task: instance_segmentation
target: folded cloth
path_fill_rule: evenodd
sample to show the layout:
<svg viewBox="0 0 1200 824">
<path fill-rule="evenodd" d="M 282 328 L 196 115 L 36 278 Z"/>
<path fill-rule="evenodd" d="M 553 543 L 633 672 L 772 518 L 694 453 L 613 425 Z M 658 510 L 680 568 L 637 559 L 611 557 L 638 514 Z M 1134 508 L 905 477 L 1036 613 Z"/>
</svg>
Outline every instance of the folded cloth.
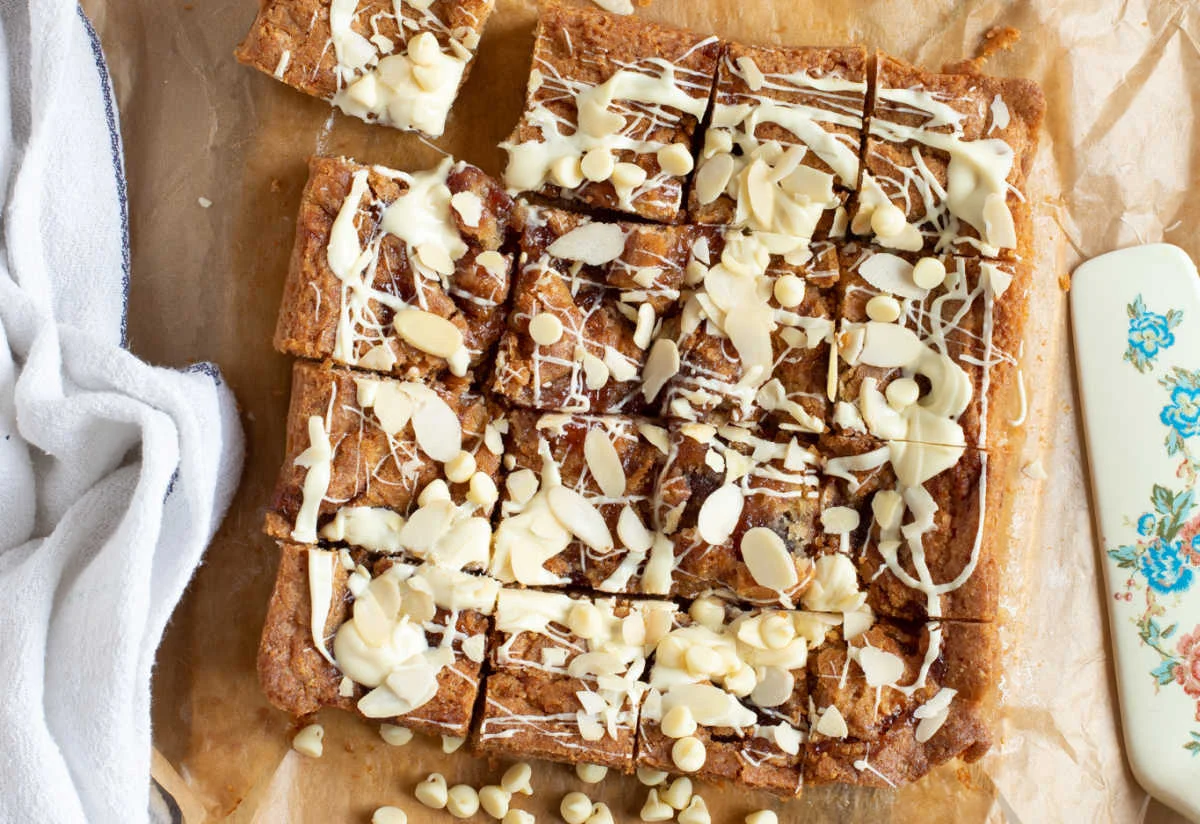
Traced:
<svg viewBox="0 0 1200 824">
<path fill-rule="evenodd" d="M 67 0 L 0 0 L 0 50 L 8 69 L 0 78 L 0 110 L 8 109 L 10 128 L 0 131 L 0 178 L 4 179 L 0 267 L 0 639 L 0 670 L 5 676 L 0 725 L 0 822 L 146 822 L 150 795 L 150 676 L 164 626 L 230 502 L 240 471 L 244 443 L 232 395 L 215 366 L 204 363 L 182 371 L 150 367 L 123 348 L 129 265 L 124 175 L 112 90 L 97 39 L 81 9 Z"/>
</svg>

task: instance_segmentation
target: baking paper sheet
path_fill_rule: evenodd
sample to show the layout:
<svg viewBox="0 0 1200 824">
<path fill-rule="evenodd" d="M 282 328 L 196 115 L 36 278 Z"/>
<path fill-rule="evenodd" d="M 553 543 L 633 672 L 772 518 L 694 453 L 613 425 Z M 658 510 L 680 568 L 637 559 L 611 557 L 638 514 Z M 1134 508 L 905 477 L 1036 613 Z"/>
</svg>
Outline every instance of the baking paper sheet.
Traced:
<svg viewBox="0 0 1200 824">
<path fill-rule="evenodd" d="M 930 67 L 972 56 L 992 26 L 1014 26 L 1024 34 L 1015 48 L 988 61 L 988 72 L 1031 77 L 1042 84 L 1050 106 L 1032 184 L 1041 256 L 1023 367 L 1030 397 L 1026 440 L 1012 485 L 1014 517 L 1005 576 L 1005 664 L 995 750 L 978 765 L 945 767 L 920 784 L 894 792 L 821 787 L 784 806 L 766 796 L 702 788 L 715 822 L 734 822 L 758 806 L 779 809 L 784 822 L 1171 822 L 1179 819 L 1148 801 L 1124 767 L 1070 366 L 1064 290 L 1069 272 L 1081 258 L 1140 241 L 1167 240 L 1199 257 L 1200 196 L 1191 184 L 1200 163 L 1192 132 L 1200 102 L 1200 8 L 1183 0 L 982 0 L 653 0 L 639 15 L 747 41 L 798 44 L 863 43 Z M 292 722 L 260 696 L 253 663 L 278 553 L 258 531 L 282 453 L 290 361 L 269 348 L 309 153 L 339 153 L 408 170 L 430 165 L 438 154 L 414 137 L 351 120 L 234 61 L 232 51 L 255 17 L 255 0 L 82 0 L 105 45 L 121 110 L 132 217 L 133 269 L 129 325 L 133 352 L 159 364 L 217 361 L 241 402 L 250 451 L 240 494 L 169 629 L 158 658 L 154 687 L 155 779 L 174 794 L 187 821 L 288 822 L 368 821 L 377 805 L 397 804 L 416 822 L 450 820 L 412 800 L 412 785 L 435 769 L 454 782 L 494 783 L 503 769 L 419 739 L 401 750 L 384 745 L 372 725 L 338 712 L 323 712 L 325 757 L 311 761 L 289 750 Z M 499 143 L 517 120 L 529 65 L 534 11 L 532 0 L 501 0 L 441 147 L 496 174 L 502 170 Z M 631 777 L 585 788 L 567 767 L 541 764 L 535 767 L 536 795 L 522 804 L 552 822 L 562 794 L 576 788 L 608 802 L 620 821 L 635 821 L 646 791 Z"/>
</svg>

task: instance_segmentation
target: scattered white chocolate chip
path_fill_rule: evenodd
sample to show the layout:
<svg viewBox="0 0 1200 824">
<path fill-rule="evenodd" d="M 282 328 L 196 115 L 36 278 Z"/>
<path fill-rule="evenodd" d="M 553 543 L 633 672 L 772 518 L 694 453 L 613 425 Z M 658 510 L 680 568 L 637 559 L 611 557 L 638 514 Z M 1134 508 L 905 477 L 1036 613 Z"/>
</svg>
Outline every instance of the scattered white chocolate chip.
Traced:
<svg viewBox="0 0 1200 824">
<path fill-rule="evenodd" d="M 636 771 L 637 778 L 639 782 L 646 786 L 653 787 L 662 784 L 668 777 L 668 773 L 664 771 L 654 769 L 644 766 L 639 766 Z"/>
<path fill-rule="evenodd" d="M 946 270 L 944 265 L 939 259 L 932 257 L 926 257 L 919 260 L 913 268 L 912 275 L 915 284 L 924 289 L 932 289 L 942 284 L 946 276 Z"/>
<path fill-rule="evenodd" d="M 661 822 L 671 820 L 674 816 L 675 810 L 660 799 L 657 790 L 651 789 L 640 812 L 640 819 L 645 822 Z"/>
<path fill-rule="evenodd" d="M 432 773 L 423 781 L 416 786 L 414 793 L 417 800 L 423 805 L 432 809 L 442 809 L 446 807 L 448 800 L 448 790 L 445 778 L 439 773 Z"/>
<path fill-rule="evenodd" d="M 379 733 L 382 739 L 391 746 L 403 746 L 409 743 L 413 737 L 413 732 L 406 728 L 391 724 L 380 724 Z"/>
<path fill-rule="evenodd" d="M 666 712 L 660 723 L 660 727 L 663 734 L 672 739 L 680 739 L 693 735 L 697 728 L 697 724 L 689 708 L 685 705 L 676 705 Z"/>
<path fill-rule="evenodd" d="M 593 803 L 585 794 L 576 791 L 566 794 L 560 802 L 560 815 L 567 824 L 584 824 L 591 815 L 593 808 Z"/>
<path fill-rule="evenodd" d="M 805 282 L 800 278 L 791 274 L 780 276 L 776 281 L 773 288 L 774 297 L 783 308 L 792 308 L 798 306 L 803 302 L 805 295 Z"/>
<path fill-rule="evenodd" d="M 460 749 L 467 740 L 463 737 L 444 735 L 442 737 L 442 749 L 444 753 L 451 754 Z"/>
<path fill-rule="evenodd" d="M 505 790 L 514 794 L 520 794 L 528 796 L 533 794 L 531 783 L 532 767 L 526 762 L 519 762 L 509 767 L 502 776 L 500 786 Z"/>
<path fill-rule="evenodd" d="M 687 807 L 680 812 L 677 821 L 681 824 L 711 824 L 712 819 L 706 804 L 702 797 L 698 795 L 694 795 L 691 799 Z"/>
<path fill-rule="evenodd" d="M 603 629 L 603 619 L 598 608 L 590 602 L 581 600 L 572 607 L 568 615 L 567 625 L 572 633 L 585 640 L 596 638 Z"/>
<path fill-rule="evenodd" d="M 870 221 L 871 229 L 882 238 L 889 238 L 897 236 L 905 229 L 906 223 L 905 214 L 900 208 L 889 202 L 884 202 L 875 208 Z"/>
<path fill-rule="evenodd" d="M 778 824 L 778 817 L 775 812 L 768 810 L 760 810 L 746 815 L 745 824 Z"/>
<path fill-rule="evenodd" d="M 899 302 L 890 295 L 876 295 L 868 300 L 865 308 L 867 315 L 870 320 L 888 323 L 896 321 L 900 317 L 901 309 Z"/>
<path fill-rule="evenodd" d="M 633 189 L 642 185 L 647 179 L 647 172 L 636 164 L 624 162 L 615 163 L 611 177 L 612 184 L 622 188 Z"/>
<path fill-rule="evenodd" d="M 585 824 L 614 824 L 614 818 L 608 805 L 602 802 L 597 802 L 593 807 L 591 815 L 586 819 Z"/>
<path fill-rule="evenodd" d="M 577 188 L 583 183 L 584 179 L 580 158 L 575 156 L 564 156 L 553 163 L 550 168 L 550 178 L 554 184 L 564 188 L 571 189 Z"/>
<path fill-rule="evenodd" d="M 691 153 L 683 143 L 673 143 L 660 149 L 657 154 L 657 158 L 660 168 L 669 175 L 676 176 L 684 176 L 692 171 L 694 163 Z"/>
<path fill-rule="evenodd" d="M 486 472 L 476 471 L 470 478 L 467 500 L 483 509 L 488 510 L 493 506 L 498 498 L 498 491 L 494 480 Z"/>
<path fill-rule="evenodd" d="M 898 410 L 902 410 L 916 403 L 919 397 L 920 389 L 916 381 L 911 378 L 897 378 L 889 383 L 885 390 L 886 399 L 891 407 Z"/>
<path fill-rule="evenodd" d="M 682 810 L 687 807 L 693 795 L 693 787 L 691 779 L 685 776 L 674 779 L 665 790 L 660 793 L 660 798 L 666 803 L 676 810 Z"/>
<path fill-rule="evenodd" d="M 705 746 L 699 739 L 690 736 L 678 740 L 673 744 L 671 752 L 673 762 L 677 768 L 685 772 L 694 772 L 703 767 L 707 755 Z"/>
<path fill-rule="evenodd" d="M 600 182 L 608 180 L 612 175 L 615 168 L 615 160 L 611 151 L 603 147 L 597 147 L 588 151 L 583 157 L 581 163 L 581 171 L 586 179 L 593 182 Z"/>
<path fill-rule="evenodd" d="M 825 532 L 831 534 L 846 534 L 854 531 L 859 526 L 860 518 L 859 513 L 850 507 L 836 506 L 823 510 L 821 514 L 821 520 Z"/>
<path fill-rule="evenodd" d="M 550 346 L 556 343 L 563 337 L 563 325 L 558 317 L 545 311 L 531 317 L 529 324 L 529 334 L 538 345 L 545 346 Z"/>
<path fill-rule="evenodd" d="M 408 818 L 406 813 L 399 808 L 392 806 L 384 806 L 375 810 L 371 819 L 371 824 L 407 824 Z"/>
<path fill-rule="evenodd" d="M 503 819 L 501 824 L 535 824 L 535 816 L 527 811 L 515 809 L 510 809 Z"/>
<path fill-rule="evenodd" d="M 578 778 L 585 783 L 590 784 L 596 784 L 603 781 L 608 772 L 608 768 L 602 765 L 579 763 L 575 769 Z"/>
<path fill-rule="evenodd" d="M 501 787 L 496 785 L 485 785 L 479 789 L 479 800 L 481 808 L 490 816 L 498 820 L 503 819 L 508 813 L 512 794 Z"/>
<path fill-rule="evenodd" d="M 474 457 L 471 453 L 464 450 L 459 452 L 453 459 L 444 465 L 446 477 L 451 483 L 458 484 L 468 482 L 476 471 L 476 462 Z"/>
<path fill-rule="evenodd" d="M 324 730 L 321 724 L 310 724 L 299 731 L 292 740 L 292 748 L 306 757 L 319 758 L 323 755 L 323 746 Z"/>
<path fill-rule="evenodd" d="M 479 810 L 480 802 L 477 791 L 469 785 L 459 784 L 450 788 L 448 792 L 446 809 L 453 817 L 463 819 L 470 818 Z"/>
</svg>

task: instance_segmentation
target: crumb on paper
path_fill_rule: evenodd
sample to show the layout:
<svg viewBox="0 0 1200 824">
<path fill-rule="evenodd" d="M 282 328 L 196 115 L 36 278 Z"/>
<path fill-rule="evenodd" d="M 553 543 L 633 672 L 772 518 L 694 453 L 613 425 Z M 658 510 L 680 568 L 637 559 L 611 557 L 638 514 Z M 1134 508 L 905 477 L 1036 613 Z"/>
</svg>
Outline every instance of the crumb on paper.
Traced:
<svg viewBox="0 0 1200 824">
<path fill-rule="evenodd" d="M 213 205 L 213 201 L 206 197 L 200 196 L 198 199 L 198 204 L 203 208 L 208 209 Z"/>
</svg>

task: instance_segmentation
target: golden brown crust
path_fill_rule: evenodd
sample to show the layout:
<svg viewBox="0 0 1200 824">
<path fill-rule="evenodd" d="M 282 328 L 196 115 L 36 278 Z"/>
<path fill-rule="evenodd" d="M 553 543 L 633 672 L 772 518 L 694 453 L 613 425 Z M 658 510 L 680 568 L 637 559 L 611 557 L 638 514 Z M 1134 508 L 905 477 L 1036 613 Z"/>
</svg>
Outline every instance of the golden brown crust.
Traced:
<svg viewBox="0 0 1200 824">
<path fill-rule="evenodd" d="M 423 277 L 412 266 L 406 244 L 381 228 L 383 210 L 407 190 L 407 184 L 401 179 L 346 159 L 314 156 L 309 161 L 310 175 L 301 198 L 295 241 L 275 334 L 274 347 L 284 353 L 313 360 L 336 356 L 339 329 L 349 292 L 330 266 L 328 251 L 333 225 L 351 191 L 355 175 L 367 172 L 367 194 L 356 210 L 359 248 L 379 247 L 378 255 L 368 287 L 385 296 L 447 319 L 460 331 L 474 366 L 484 358 L 501 333 L 510 285 L 511 254 L 502 254 L 503 270 L 495 274 L 477 262 L 480 254 L 505 248 L 514 204 L 497 182 L 472 165 L 459 162 L 446 177 L 451 193 L 470 192 L 480 199 L 483 214 L 477 226 L 467 226 L 454 208 L 449 211 L 467 248 L 444 289 L 442 283 Z M 348 325 L 354 337 L 352 366 L 378 344 L 387 347 L 396 363 L 390 368 L 374 366 L 399 377 L 426 378 L 448 371 L 446 360 L 418 349 L 401 339 L 392 328 L 396 307 L 371 296 L 364 311 L 369 328 Z"/>
<path fill-rule="evenodd" d="M 296 460 L 309 446 L 308 420 L 313 416 L 327 417 L 326 427 L 333 450 L 329 485 L 318 512 L 318 530 L 343 506 L 385 507 L 406 516 L 416 504 L 417 495 L 433 480 L 444 477 L 443 466 L 425 454 L 418 445 L 411 423 L 389 439 L 372 411 L 358 405 L 357 379 L 390 380 L 324 364 L 299 361 L 294 365 L 291 401 L 289 406 L 285 457 L 265 524 L 267 533 L 283 541 L 290 537 L 304 498 L 305 467 L 296 465 Z M 496 414 L 485 400 L 461 382 L 431 383 L 431 387 L 459 416 L 463 434 L 463 449 L 473 454 L 478 470 L 499 481 L 499 458 L 484 445 L 484 429 Z M 449 484 L 452 498 L 462 504 L 468 491 L 467 483 Z"/>
</svg>

